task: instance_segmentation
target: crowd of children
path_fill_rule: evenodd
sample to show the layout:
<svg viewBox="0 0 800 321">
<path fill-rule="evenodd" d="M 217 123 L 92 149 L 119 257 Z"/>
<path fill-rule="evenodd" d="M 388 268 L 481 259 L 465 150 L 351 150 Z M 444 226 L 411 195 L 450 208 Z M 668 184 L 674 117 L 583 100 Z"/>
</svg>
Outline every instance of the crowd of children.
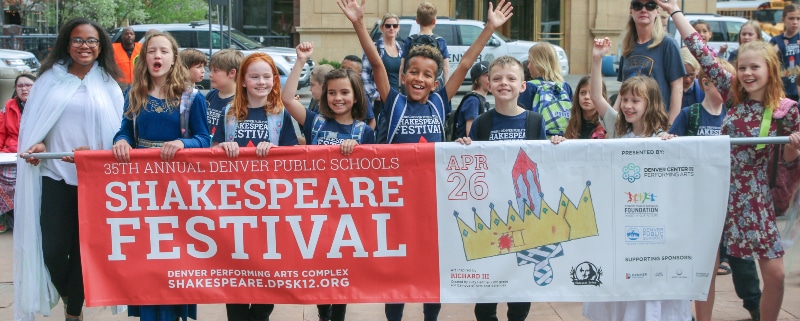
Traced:
<svg viewBox="0 0 800 321">
<path fill-rule="evenodd" d="M 282 88 L 278 69 L 269 54 L 257 53 L 244 57 L 240 51 L 225 49 L 214 53 L 208 61 L 212 89 L 204 96 L 193 86 L 204 78 L 207 59 L 204 53 L 189 48 L 178 53 L 177 43 L 168 33 L 150 32 L 144 40 L 141 57 L 134 66 L 134 82 L 124 91 L 124 112 L 119 132 L 114 136 L 112 152 L 119 161 L 129 162 L 131 148 L 160 148 L 162 160 L 170 160 L 180 149 L 212 147 L 222 150 L 229 157 L 238 157 L 241 147 L 253 146 L 258 157 L 266 157 L 273 146 L 312 145 L 338 145 L 342 154 L 348 156 L 360 145 L 456 141 L 467 146 L 474 141 L 519 140 L 549 140 L 555 145 L 570 139 L 632 138 L 729 135 L 733 137 L 787 136 L 791 139 L 783 155 L 785 166 L 798 167 L 800 140 L 795 59 L 800 59 L 800 7 L 788 4 L 784 10 L 785 33 L 768 42 L 760 41 L 759 24 L 745 23 L 739 33 L 740 48 L 727 52 L 734 65 L 722 59 L 704 43 L 712 37 L 709 25 L 701 21 L 690 25 L 675 0 L 652 2 L 632 0 L 619 77 L 622 82 L 616 102 L 609 102 L 601 71 L 602 58 L 613 48 L 608 38 L 593 41 L 591 74 L 578 81 L 575 92 L 563 79 L 553 45 L 543 42 L 531 47 L 525 64 L 508 55 L 474 63 L 493 32 L 509 20 L 514 8 L 504 0 L 488 4 L 486 25 L 450 74 L 446 41 L 433 33 L 437 8 L 425 1 L 416 12 L 421 34 L 395 41 L 399 18 L 388 13 L 382 20 L 381 30 L 395 33 L 384 41 L 373 42 L 365 27 L 363 0 L 337 0 L 337 5 L 352 24 L 365 58 L 348 54 L 339 70 L 327 65 L 317 66 L 310 75 L 311 104 L 304 106 L 296 96 L 301 70 L 314 51 L 314 44 L 306 41 L 296 46 L 297 60 Z M 783 299 L 783 253 L 764 174 L 773 147 L 732 146 L 730 199 L 720 247 L 720 257 L 744 261 L 735 268 L 754 276 L 757 261 L 765 287 L 759 303 L 744 302 L 753 319 L 775 321 Z M 594 321 L 627 320 L 692 320 L 692 312 L 689 300 L 618 301 L 585 303 L 584 316 Z M 130 315 L 147 320 L 196 319 L 196 305 L 130 307 Z M 274 304 L 226 304 L 228 320 L 268 320 Z M 681 52 L 674 38 L 665 37 L 657 7 L 673 20 L 686 46 Z M 319 320 L 344 321 L 346 304 L 318 305 Z M 696 320 L 710 321 L 714 302 L 714 278 L 706 301 L 696 301 Z M 528 316 L 531 302 L 509 302 L 507 320 L 522 321 Z M 497 320 L 497 303 L 478 303 L 474 311 L 477 320 Z M 473 82 L 472 90 L 453 111 L 450 104 L 468 72 Z M 402 320 L 404 303 L 386 303 L 386 320 Z M 424 304 L 425 321 L 437 320 L 441 305 L 436 303 Z M 655 61 L 649 74 L 633 67 L 644 57 Z M 250 128 L 266 128 L 265 135 L 249 135 Z M 494 99 L 494 107 L 486 101 L 490 93 Z"/>
</svg>

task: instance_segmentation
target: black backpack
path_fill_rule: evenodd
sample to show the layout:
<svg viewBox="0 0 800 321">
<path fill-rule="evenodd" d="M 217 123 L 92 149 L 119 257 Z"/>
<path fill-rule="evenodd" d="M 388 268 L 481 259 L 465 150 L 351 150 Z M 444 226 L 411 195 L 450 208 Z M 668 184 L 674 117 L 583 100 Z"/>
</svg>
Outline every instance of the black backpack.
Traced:
<svg viewBox="0 0 800 321">
<path fill-rule="evenodd" d="M 490 109 L 490 104 L 487 102 L 485 97 L 475 92 L 468 92 L 462 99 L 456 109 L 447 114 L 445 124 L 446 141 L 453 141 L 459 137 L 455 137 L 457 134 L 456 130 L 457 128 L 458 116 L 462 105 L 468 98 L 472 96 L 476 97 L 479 101 L 478 116 L 483 115 L 482 114 Z"/>
<path fill-rule="evenodd" d="M 545 139 L 545 137 L 538 137 L 540 132 L 542 131 L 542 127 L 543 118 L 541 114 L 530 111 L 526 111 L 526 126 L 525 140 L 532 140 Z M 477 127 L 477 134 L 476 132 L 477 141 L 490 141 L 490 134 L 492 126 L 493 114 L 494 113 L 490 112 L 477 117 L 475 121 L 478 122 Z"/>
<path fill-rule="evenodd" d="M 415 47 L 421 45 L 428 45 L 433 47 L 441 51 L 438 40 L 442 38 L 438 35 L 416 34 L 414 35 L 410 35 L 409 38 L 411 39 L 409 49 L 409 51 Z"/>
</svg>

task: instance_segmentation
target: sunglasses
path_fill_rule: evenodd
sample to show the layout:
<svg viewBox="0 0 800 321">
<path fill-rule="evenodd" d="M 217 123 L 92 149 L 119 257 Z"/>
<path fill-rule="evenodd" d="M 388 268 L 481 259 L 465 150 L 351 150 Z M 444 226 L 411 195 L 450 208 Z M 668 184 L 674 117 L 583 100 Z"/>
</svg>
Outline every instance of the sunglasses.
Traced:
<svg viewBox="0 0 800 321">
<path fill-rule="evenodd" d="M 390 28 L 397 29 L 399 28 L 399 24 L 384 24 L 383 26 L 388 29 Z"/>
<path fill-rule="evenodd" d="M 631 2 L 631 7 L 634 11 L 638 11 L 643 9 L 644 7 L 648 11 L 652 11 L 658 8 L 658 6 L 656 2 L 651 2 L 643 3 L 636 1 L 635 2 Z"/>
</svg>

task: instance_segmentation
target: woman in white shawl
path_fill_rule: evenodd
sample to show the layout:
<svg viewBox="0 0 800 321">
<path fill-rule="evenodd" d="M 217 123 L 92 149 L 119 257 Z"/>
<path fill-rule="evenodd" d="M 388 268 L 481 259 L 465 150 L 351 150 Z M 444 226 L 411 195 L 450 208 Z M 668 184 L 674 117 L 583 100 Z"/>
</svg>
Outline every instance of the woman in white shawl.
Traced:
<svg viewBox="0 0 800 321">
<path fill-rule="evenodd" d="M 97 150 L 110 149 L 114 135 L 121 121 L 123 98 L 121 91 L 115 80 L 119 77 L 120 71 L 113 58 L 112 46 L 106 31 L 96 23 L 83 17 L 69 20 L 61 29 L 53 50 L 43 62 L 39 79 L 32 88 L 20 128 L 19 148 L 23 153 L 56 152 L 69 152 L 85 149 Z M 14 306 L 15 320 L 33 320 L 36 313 L 48 315 L 60 296 L 65 300 L 66 321 L 80 321 L 84 299 L 83 280 L 80 259 L 76 170 L 73 157 L 65 157 L 60 160 L 38 160 L 30 158 L 18 160 L 18 176 L 15 199 L 17 212 L 14 233 L 14 275 L 15 295 Z"/>
</svg>

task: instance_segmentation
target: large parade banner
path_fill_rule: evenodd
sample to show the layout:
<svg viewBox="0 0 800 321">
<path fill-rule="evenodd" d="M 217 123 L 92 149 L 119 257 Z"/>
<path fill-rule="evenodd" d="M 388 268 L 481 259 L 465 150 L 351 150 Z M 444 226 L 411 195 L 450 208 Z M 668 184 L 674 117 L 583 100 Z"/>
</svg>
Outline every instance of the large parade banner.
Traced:
<svg viewBox="0 0 800 321">
<path fill-rule="evenodd" d="M 252 149 L 243 149 L 239 158 L 229 159 L 218 149 L 181 150 L 172 161 L 163 162 L 157 150 L 133 150 L 131 163 L 118 163 L 108 151 L 76 152 L 79 181 L 81 244 L 87 305 L 210 303 L 300 303 L 578 301 L 649 299 L 698 299 L 706 297 L 725 213 L 729 183 L 729 142 L 727 137 L 701 138 L 570 141 L 555 146 L 546 141 L 461 145 L 455 143 L 358 146 L 353 154 L 345 158 L 336 147 L 274 147 L 266 158 L 257 157 Z"/>
</svg>

